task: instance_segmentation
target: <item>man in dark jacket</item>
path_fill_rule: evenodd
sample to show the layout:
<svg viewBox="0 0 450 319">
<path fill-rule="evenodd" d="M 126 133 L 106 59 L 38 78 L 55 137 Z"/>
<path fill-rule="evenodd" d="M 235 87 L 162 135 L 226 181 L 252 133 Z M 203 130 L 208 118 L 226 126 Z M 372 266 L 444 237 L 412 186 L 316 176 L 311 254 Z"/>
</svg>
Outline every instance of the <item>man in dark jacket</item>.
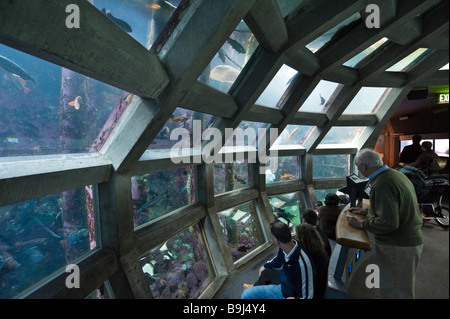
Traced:
<svg viewBox="0 0 450 319">
<path fill-rule="evenodd" d="M 415 162 L 419 156 L 423 153 L 422 147 L 420 143 L 422 139 L 420 135 L 414 135 L 412 139 L 413 143 L 410 145 L 404 147 L 400 156 L 400 162 L 407 164 Z"/>
<path fill-rule="evenodd" d="M 279 250 L 276 257 L 262 266 L 259 272 L 260 276 L 265 269 L 283 269 L 279 272 L 281 284 L 275 285 L 260 285 L 251 287 L 244 290 L 241 297 L 244 299 L 282 299 L 287 298 L 310 299 L 314 298 L 314 284 L 315 276 L 312 262 L 306 252 L 300 247 L 299 243 L 292 238 L 289 227 L 280 221 L 276 221 L 271 224 L 271 232 L 279 246 Z"/>
</svg>

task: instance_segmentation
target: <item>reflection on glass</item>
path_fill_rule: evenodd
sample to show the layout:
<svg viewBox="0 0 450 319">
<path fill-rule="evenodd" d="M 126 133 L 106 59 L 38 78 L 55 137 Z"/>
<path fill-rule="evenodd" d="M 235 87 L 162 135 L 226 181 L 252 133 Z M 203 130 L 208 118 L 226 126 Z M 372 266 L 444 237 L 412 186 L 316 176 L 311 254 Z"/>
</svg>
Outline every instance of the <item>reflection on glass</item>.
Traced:
<svg viewBox="0 0 450 319">
<path fill-rule="evenodd" d="M 409 70 L 428 54 L 431 52 L 431 49 L 425 48 L 420 48 L 415 51 L 389 68 L 385 71 L 392 72 L 405 72 Z"/>
<path fill-rule="evenodd" d="M 12 298 L 64 266 L 78 258 L 90 250 L 96 247 L 94 217 L 92 194 L 92 188 L 88 186 L 48 196 L 6 206 L 0 207 L 0 298 Z"/>
<path fill-rule="evenodd" d="M 301 219 L 300 212 L 302 208 L 301 193 L 290 193 L 288 194 L 278 195 L 269 197 L 269 201 L 272 207 L 272 210 L 275 218 L 280 220 L 289 225 L 292 231 L 294 231 L 296 226 L 301 223 Z"/>
<path fill-rule="evenodd" d="M 347 145 L 351 145 L 359 136 L 365 127 L 361 127 L 343 126 L 339 127 L 334 125 L 328 132 L 321 142 L 320 145 L 327 144 Z"/>
<path fill-rule="evenodd" d="M 143 46 L 149 49 L 163 29 L 171 16 L 180 2 L 180 0 L 165 1 L 161 0 L 97 0 L 91 1 L 98 10 L 99 10 L 124 31 L 126 32 L 136 40 Z"/>
<path fill-rule="evenodd" d="M 190 166 L 148 174 L 140 176 L 133 176 L 131 180 L 132 186 L 132 196 L 134 216 L 134 225 L 137 226 L 152 220 L 195 201 L 195 184 L 194 167 Z"/>
<path fill-rule="evenodd" d="M 204 236 L 199 225 L 196 224 L 178 235 L 173 237 L 143 256 L 139 260 L 140 264 L 149 284 L 153 297 L 159 299 L 189 299 L 198 298 L 199 296 L 212 281 L 215 277 L 215 272 L 211 262 Z"/>
<path fill-rule="evenodd" d="M 387 94 L 390 90 L 390 88 L 376 87 L 362 87 L 349 104 L 343 113 L 356 113 L 360 114 L 371 113 L 375 113 L 377 109 Z"/>
<path fill-rule="evenodd" d="M 313 128 L 313 126 L 301 125 L 287 125 L 286 127 L 275 142 L 272 147 L 275 148 L 282 145 L 296 145 L 301 146 Z"/>
<path fill-rule="evenodd" d="M 277 73 L 263 92 L 256 102 L 258 104 L 267 106 L 272 107 L 277 107 L 277 105 L 282 96 L 295 77 L 298 73 L 298 71 L 284 64 Z"/>
<path fill-rule="evenodd" d="M 384 45 L 389 40 L 385 37 L 384 37 L 378 41 L 349 60 L 342 65 L 346 66 L 351 67 L 356 67 L 370 55 L 376 51 Z"/>
<path fill-rule="evenodd" d="M 251 163 L 250 165 L 246 159 L 242 162 L 228 163 L 214 163 L 214 190 L 215 194 L 217 194 L 247 187 L 252 186 L 251 171 Z"/>
<path fill-rule="evenodd" d="M 195 147 L 200 147 L 201 143 L 201 134 L 205 129 L 211 125 L 214 119 L 213 115 L 198 112 L 178 107 L 166 122 L 163 127 L 148 147 L 149 150 L 164 149 L 171 149 L 175 144 L 177 149 L 189 149 Z M 198 129 L 198 135 L 194 141 L 194 130 Z"/>
<path fill-rule="evenodd" d="M 344 177 L 350 175 L 350 155 L 346 154 L 341 155 L 315 155 L 313 158 L 313 178 L 329 178 Z"/>
<path fill-rule="evenodd" d="M 131 95 L 118 89 L 53 64 L 0 44 L 0 156 L 10 156 L 94 152 L 99 150 L 108 137 L 110 132 L 131 100 Z"/>
<path fill-rule="evenodd" d="M 257 40 L 243 20 L 239 24 L 236 29 L 229 37 L 210 63 L 201 75 L 198 80 L 226 93 L 230 88 L 239 75 L 242 70 L 255 50 L 258 44 Z"/>
<path fill-rule="evenodd" d="M 249 253 L 265 242 L 261 227 L 258 221 L 255 207 L 253 202 L 248 202 L 233 208 L 218 212 L 220 223 L 231 253 L 233 261 L 235 261 Z"/>
<path fill-rule="evenodd" d="M 291 156 L 287 157 L 277 157 L 269 158 L 269 166 L 266 170 L 266 183 L 278 182 L 279 181 L 286 181 L 299 179 L 299 157 L 295 156 Z"/>
<path fill-rule="evenodd" d="M 323 34 L 319 37 L 308 44 L 306 46 L 310 51 L 314 53 L 321 49 L 324 45 L 328 43 L 338 31 L 353 22 L 361 18 L 360 14 L 359 13 L 355 13 L 355 14 L 343 21 L 339 24 Z"/>
<path fill-rule="evenodd" d="M 338 83 L 328 81 L 324 80 L 321 80 L 305 101 L 299 109 L 299 111 L 324 112 L 337 94 L 342 86 Z"/>
</svg>

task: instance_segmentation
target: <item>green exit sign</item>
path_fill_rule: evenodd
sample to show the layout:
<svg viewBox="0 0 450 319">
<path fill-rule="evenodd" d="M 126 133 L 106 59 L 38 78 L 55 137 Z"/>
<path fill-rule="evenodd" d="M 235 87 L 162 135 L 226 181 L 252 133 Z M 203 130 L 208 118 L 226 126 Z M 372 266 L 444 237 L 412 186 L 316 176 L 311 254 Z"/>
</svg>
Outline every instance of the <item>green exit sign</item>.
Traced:
<svg viewBox="0 0 450 319">
<path fill-rule="evenodd" d="M 438 94 L 438 103 L 449 103 L 449 93 L 440 93 L 442 94 Z"/>
</svg>

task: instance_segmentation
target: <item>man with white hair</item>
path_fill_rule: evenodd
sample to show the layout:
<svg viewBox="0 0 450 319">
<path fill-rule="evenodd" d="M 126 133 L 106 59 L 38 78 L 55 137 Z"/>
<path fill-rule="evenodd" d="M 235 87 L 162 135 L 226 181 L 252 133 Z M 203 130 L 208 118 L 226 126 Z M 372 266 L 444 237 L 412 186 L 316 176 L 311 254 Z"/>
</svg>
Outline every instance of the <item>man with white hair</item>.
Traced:
<svg viewBox="0 0 450 319">
<path fill-rule="evenodd" d="M 354 213 L 368 215 L 365 220 L 352 216 L 347 216 L 348 223 L 356 228 L 361 228 L 374 234 L 376 243 L 376 255 L 380 272 L 380 293 L 382 298 L 414 298 L 415 288 L 415 276 L 423 246 L 423 241 L 421 229 L 422 219 L 418 206 L 417 198 L 412 182 L 402 173 L 383 165 L 382 157 L 371 149 L 361 149 L 355 157 L 355 164 L 362 175 L 369 178 L 371 184 L 370 199 L 370 206 L 368 210 L 358 207 L 353 207 L 348 210 Z"/>
</svg>

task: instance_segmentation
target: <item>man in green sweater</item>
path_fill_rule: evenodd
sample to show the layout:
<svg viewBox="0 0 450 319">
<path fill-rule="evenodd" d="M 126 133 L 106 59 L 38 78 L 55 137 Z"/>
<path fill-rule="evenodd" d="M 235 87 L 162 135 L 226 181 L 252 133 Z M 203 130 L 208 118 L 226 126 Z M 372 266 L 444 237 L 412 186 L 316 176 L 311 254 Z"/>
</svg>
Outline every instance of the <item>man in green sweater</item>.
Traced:
<svg viewBox="0 0 450 319">
<path fill-rule="evenodd" d="M 423 241 L 421 229 L 422 220 L 413 183 L 402 173 L 383 165 L 381 155 L 369 149 L 362 149 L 355 157 L 355 164 L 362 175 L 369 178 L 371 186 L 370 197 L 370 205 L 368 210 L 358 207 L 352 207 L 348 211 L 368 216 L 365 220 L 352 216 L 347 216 L 348 223 L 356 228 L 361 228 L 374 234 L 376 243 L 376 253 L 380 274 L 380 293 L 382 298 L 414 298 L 415 288 L 415 276 L 423 246 Z"/>
</svg>

